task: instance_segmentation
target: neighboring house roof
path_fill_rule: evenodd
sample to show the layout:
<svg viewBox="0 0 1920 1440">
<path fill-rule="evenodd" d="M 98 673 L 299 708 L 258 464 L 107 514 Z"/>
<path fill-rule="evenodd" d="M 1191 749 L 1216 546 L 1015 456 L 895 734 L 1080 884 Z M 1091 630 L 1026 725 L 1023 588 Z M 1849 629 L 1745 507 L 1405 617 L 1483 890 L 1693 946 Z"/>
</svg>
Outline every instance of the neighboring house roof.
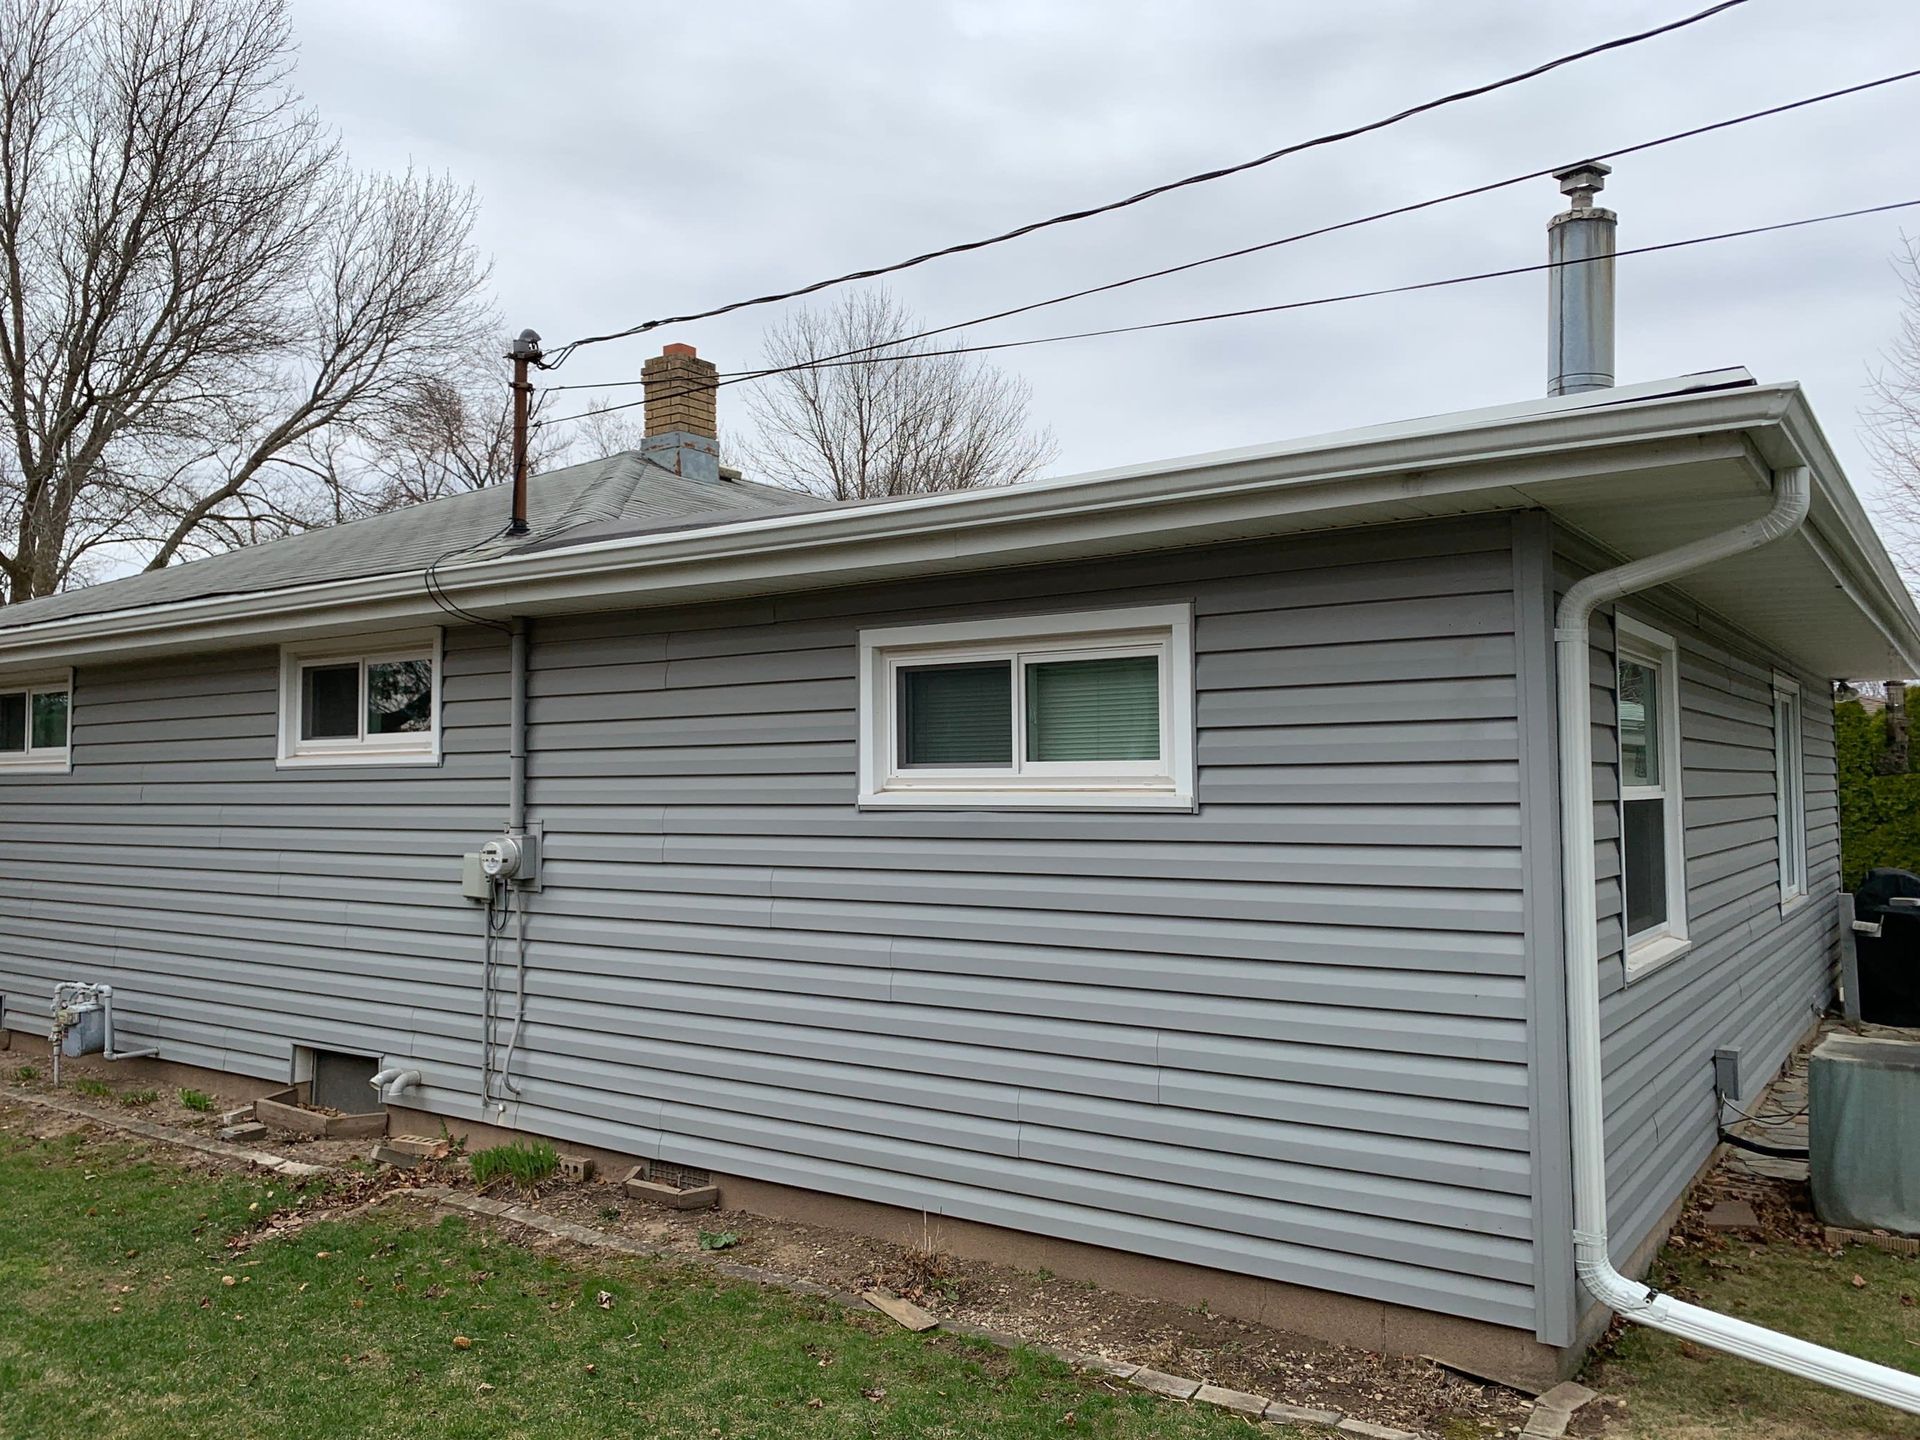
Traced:
<svg viewBox="0 0 1920 1440">
<path fill-rule="evenodd" d="M 1811 515 L 1798 532 L 1762 550 L 1697 571 L 1673 590 L 1814 675 L 1920 674 L 1920 616 L 1795 383 L 1757 384 L 1745 370 L 1731 369 L 1118 469 L 979 490 L 662 524 L 593 520 L 505 553 L 459 557 L 438 569 L 437 583 L 464 608 L 495 616 L 664 605 L 987 569 L 1461 514 L 1545 509 L 1600 562 L 1638 558 L 1757 517 L 1769 509 L 1775 471 L 1804 465 L 1812 477 Z M 285 585 L 270 593 L 166 601 L 20 624 L 1 610 L 0 666 L 19 668 L 422 623 L 438 616 L 417 558 L 411 571 Z M 492 519 L 501 519 L 505 496 L 492 494 Z"/>
<path fill-rule="evenodd" d="M 747 515 L 817 509 L 828 503 L 795 491 L 724 476 L 718 482 L 685 478 L 632 451 L 533 476 L 528 487 L 529 536 L 509 543 L 501 534 L 506 520 L 504 487 L 467 492 L 97 585 L 0 608 L 0 631 L 56 620 L 233 595 L 265 595 L 276 590 L 322 582 L 421 571 L 448 553 L 496 556 L 563 539 L 569 532 L 617 524 L 630 534 L 737 519 Z"/>
</svg>

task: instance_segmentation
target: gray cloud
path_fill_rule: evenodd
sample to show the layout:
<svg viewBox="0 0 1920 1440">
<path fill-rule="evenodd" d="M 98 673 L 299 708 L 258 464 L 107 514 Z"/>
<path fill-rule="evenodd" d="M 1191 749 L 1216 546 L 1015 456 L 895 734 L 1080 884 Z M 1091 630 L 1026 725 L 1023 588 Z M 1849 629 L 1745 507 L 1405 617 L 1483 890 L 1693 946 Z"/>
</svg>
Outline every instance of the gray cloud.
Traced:
<svg viewBox="0 0 1920 1440">
<path fill-rule="evenodd" d="M 1383 0 L 1311 7 L 1232 0 L 1172 5 L 1133 0 L 955 0 L 947 5 L 736 0 L 724 6 L 484 0 L 296 0 L 301 83 L 365 165 L 443 168 L 477 186 L 506 318 L 557 341 L 898 257 L 1254 154 L 1685 12 L 1678 2 L 1543 7 L 1528 0 Z M 1597 151 L 1890 71 L 1920 50 L 1920 8 L 1905 0 L 1841 0 L 1815 7 L 1763 0 L 1703 25 L 1384 132 L 1133 209 L 899 276 L 894 287 L 923 316 L 938 323 Z M 1084 469 L 1520 398 L 1544 387 L 1544 279 L 1532 277 L 1158 334 L 1010 352 L 1000 362 L 1026 377 L 1062 444 L 1058 470 Z M 1897 288 L 1887 262 L 1902 222 L 1895 216 L 1621 262 L 1620 374 L 1632 381 L 1731 363 L 1804 382 L 1857 487 L 1875 488 L 1856 428 L 1865 368 L 1894 335 Z M 1920 82 L 1623 161 L 1607 193 L 1629 245 L 1918 195 L 1907 141 L 1920 117 Z M 1537 261 L 1558 196 L 1548 181 L 979 329 L 982 340 L 1110 325 Z M 580 353 L 566 380 L 623 379 L 664 339 L 685 339 L 730 369 L 756 358 L 765 310 Z"/>
</svg>

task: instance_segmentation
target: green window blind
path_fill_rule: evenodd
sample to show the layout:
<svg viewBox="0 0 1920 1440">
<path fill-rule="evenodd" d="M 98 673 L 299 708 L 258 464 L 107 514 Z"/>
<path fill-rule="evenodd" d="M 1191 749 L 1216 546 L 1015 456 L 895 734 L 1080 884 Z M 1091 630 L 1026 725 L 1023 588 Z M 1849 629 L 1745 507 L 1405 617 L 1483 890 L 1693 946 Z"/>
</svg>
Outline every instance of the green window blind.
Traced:
<svg viewBox="0 0 1920 1440">
<path fill-rule="evenodd" d="M 898 672 L 899 766 L 924 767 L 1010 766 L 1012 762 L 1012 662 L 996 661 L 904 667 Z"/>
<path fill-rule="evenodd" d="M 67 747 L 70 698 L 66 691 L 36 692 L 32 698 L 32 748 L 56 749 Z"/>
<path fill-rule="evenodd" d="M 1027 716 L 1027 759 L 1038 762 L 1156 760 L 1160 755 L 1160 693 L 1158 657 L 1152 655 L 1030 663 L 1026 670 Z"/>
</svg>

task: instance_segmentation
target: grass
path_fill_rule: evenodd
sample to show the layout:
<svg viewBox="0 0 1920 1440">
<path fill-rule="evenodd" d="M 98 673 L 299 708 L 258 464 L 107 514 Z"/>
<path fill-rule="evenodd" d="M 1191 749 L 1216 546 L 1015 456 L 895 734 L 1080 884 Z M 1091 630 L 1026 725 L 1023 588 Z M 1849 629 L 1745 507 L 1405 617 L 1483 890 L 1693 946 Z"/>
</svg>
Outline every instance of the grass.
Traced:
<svg viewBox="0 0 1920 1440">
<path fill-rule="evenodd" d="M 285 1180 L 205 1175 L 101 1139 L 22 1140 L 0 1133 L 0 1295 L 0 1430 L 13 1440 L 61 1437 L 328 1440 L 332 1437 L 429 1434 L 463 1440 L 544 1435 L 896 1440 L 1076 1435 L 1126 1440 L 1217 1440 L 1250 1433 L 1242 1421 L 1209 1408 L 1179 1406 L 1078 1375 L 1044 1356 L 1005 1352 L 944 1335 L 914 1336 L 880 1319 L 662 1264 L 611 1256 L 559 1260 L 457 1221 L 411 1224 L 392 1216 L 319 1224 L 239 1250 L 228 1243 L 307 1195 L 290 1195 Z"/>
<path fill-rule="evenodd" d="M 1767 1244 L 1732 1243 L 1708 1254 L 1668 1247 L 1654 1271 L 1660 1287 L 1727 1313 L 1897 1368 L 1920 1371 L 1920 1261 L 1861 1247 L 1849 1247 L 1839 1257 L 1777 1240 Z M 1639 1327 L 1623 1333 L 1610 1354 L 1593 1364 L 1588 1383 L 1627 1400 L 1626 1435 L 1653 1440 L 1837 1440 L 1876 1436 L 1920 1437 L 1920 1419 Z"/>
<path fill-rule="evenodd" d="M 121 1106 L 128 1108 L 143 1108 L 153 1105 L 159 1098 L 158 1091 L 149 1089 L 126 1092 L 119 1097 Z"/>
<path fill-rule="evenodd" d="M 197 1089 L 183 1088 L 178 1091 L 178 1098 L 183 1107 L 196 1112 L 211 1112 L 216 1104 L 211 1096 Z"/>
<path fill-rule="evenodd" d="M 476 1184 L 484 1188 L 508 1180 L 524 1193 L 532 1194 L 540 1183 L 552 1177 L 560 1167 L 557 1151 L 548 1141 L 515 1141 L 475 1152 L 469 1161 Z"/>
<path fill-rule="evenodd" d="M 76 1093 L 98 1099 L 111 1099 L 116 1095 L 113 1087 L 105 1082 L 94 1078 L 81 1077 L 72 1081 L 72 1088 Z"/>
</svg>

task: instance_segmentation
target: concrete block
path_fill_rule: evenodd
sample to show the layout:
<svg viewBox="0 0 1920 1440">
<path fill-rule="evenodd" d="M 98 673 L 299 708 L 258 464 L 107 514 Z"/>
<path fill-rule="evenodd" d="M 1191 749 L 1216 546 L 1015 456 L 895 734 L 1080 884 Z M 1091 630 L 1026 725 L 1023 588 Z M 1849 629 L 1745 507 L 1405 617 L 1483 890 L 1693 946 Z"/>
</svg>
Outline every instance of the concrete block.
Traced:
<svg viewBox="0 0 1920 1440">
<path fill-rule="evenodd" d="M 1536 1404 L 1550 1409 L 1572 1413 L 1598 1397 L 1598 1392 L 1569 1379 L 1563 1382 L 1537 1397 Z"/>
<path fill-rule="evenodd" d="M 1562 1440 L 1571 1418 L 1569 1412 L 1536 1405 L 1521 1433 L 1523 1440 Z"/>
<path fill-rule="evenodd" d="M 717 1186 L 709 1185 L 682 1189 L 646 1179 L 643 1173 L 644 1167 L 635 1167 L 624 1180 L 623 1189 L 629 1197 L 679 1210 L 711 1209 L 719 1204 L 719 1192 Z"/>
<path fill-rule="evenodd" d="M 1269 1403 L 1267 1398 L 1203 1383 L 1193 1397 L 1195 1401 L 1224 1408 L 1258 1419 L 1264 1415 Z"/>
<path fill-rule="evenodd" d="M 1267 1406 L 1262 1418 L 1266 1423 L 1297 1425 L 1337 1426 L 1344 1418 L 1341 1412 L 1293 1405 L 1275 1400 Z"/>
<path fill-rule="evenodd" d="M 417 1159 L 439 1160 L 449 1158 L 451 1151 L 450 1142 L 445 1138 L 411 1135 L 388 1137 L 383 1147 Z"/>
<path fill-rule="evenodd" d="M 1760 1221 L 1752 1205 L 1746 1200 L 1728 1199 L 1717 1202 L 1708 1209 L 1703 1221 L 1709 1229 L 1717 1231 L 1738 1231 L 1759 1229 Z"/>
<path fill-rule="evenodd" d="M 1191 1400 L 1199 1390 L 1200 1382 L 1190 1378 L 1171 1375 L 1143 1367 L 1128 1377 L 1127 1383 L 1176 1400 Z"/>
<path fill-rule="evenodd" d="M 1377 1425 L 1350 1417 L 1340 1420 L 1334 1427 L 1338 1433 L 1363 1438 L 1363 1440 L 1421 1440 L 1416 1433 L 1396 1428 Z"/>
<path fill-rule="evenodd" d="M 216 1138 L 227 1141 L 245 1142 L 258 1140 L 266 1136 L 268 1132 L 266 1125 L 249 1120 L 245 1122 L 227 1125 L 216 1132 Z"/>
<path fill-rule="evenodd" d="M 570 1182 L 583 1183 L 591 1179 L 595 1171 L 595 1162 L 592 1157 L 583 1155 L 572 1155 L 563 1153 L 558 1156 L 559 1172 L 562 1178 Z"/>
</svg>

